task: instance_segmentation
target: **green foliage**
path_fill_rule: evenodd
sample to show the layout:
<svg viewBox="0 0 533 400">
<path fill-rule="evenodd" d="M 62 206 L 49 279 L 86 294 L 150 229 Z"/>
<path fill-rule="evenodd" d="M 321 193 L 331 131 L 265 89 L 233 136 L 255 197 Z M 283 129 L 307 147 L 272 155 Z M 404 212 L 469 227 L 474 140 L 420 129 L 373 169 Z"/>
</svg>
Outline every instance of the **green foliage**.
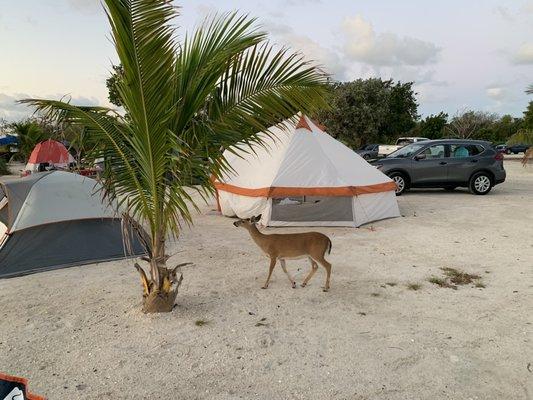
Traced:
<svg viewBox="0 0 533 400">
<path fill-rule="evenodd" d="M 18 152 L 13 154 L 13 158 L 19 161 L 26 162 L 35 146 L 40 142 L 49 139 L 51 136 L 51 132 L 43 128 L 37 121 L 31 120 L 26 120 L 11 124 L 12 132 L 18 135 Z"/>
<path fill-rule="evenodd" d="M 525 144 L 532 145 L 533 147 L 533 130 L 523 130 L 521 131 L 516 133 L 509 138 L 507 142 L 508 145 L 521 144 Z"/>
<path fill-rule="evenodd" d="M 526 129 L 533 129 L 533 101 L 530 101 L 527 108 L 524 112 L 523 123 L 523 127 Z"/>
<path fill-rule="evenodd" d="M 413 82 L 404 83 L 398 82 L 392 85 L 392 80 L 385 82 L 385 89 L 390 91 L 388 110 L 384 124 L 381 129 L 381 134 L 390 139 L 394 139 L 405 134 L 415 127 L 416 121 L 419 117 L 417 112 L 418 106 L 416 99 L 416 94 L 413 89 Z"/>
<path fill-rule="evenodd" d="M 8 175 L 11 173 L 8 168 L 6 160 L 2 157 L 0 157 L 0 175 Z"/>
<path fill-rule="evenodd" d="M 526 93 L 529 94 L 533 94 L 533 84 L 531 85 L 526 89 Z"/>
<path fill-rule="evenodd" d="M 113 71 L 110 77 L 106 79 L 106 84 L 108 91 L 108 98 L 111 103 L 117 106 L 122 106 L 122 101 L 120 97 L 119 88 L 118 82 L 124 74 L 124 71 L 122 65 L 113 65 L 112 67 Z"/>
<path fill-rule="evenodd" d="M 355 81 L 330 85 L 328 102 L 331 108 L 318 112 L 316 118 L 327 127 L 328 133 L 354 148 L 368 143 L 377 142 L 392 141 L 412 129 L 417 118 L 417 105 L 414 92 L 412 88 L 412 83 L 393 83 L 392 79 L 384 81 L 378 78 L 371 78 L 365 80 L 359 79 Z"/>
<path fill-rule="evenodd" d="M 415 129 L 413 130 L 412 135 L 415 136 L 425 137 L 431 139 L 439 139 L 443 137 L 445 133 L 445 129 L 447 122 L 448 118 L 448 114 L 443 112 L 438 113 L 440 114 L 431 115 L 427 116 L 424 120 L 419 121 Z"/>
<path fill-rule="evenodd" d="M 114 85 L 128 118 L 102 107 L 81 107 L 54 100 L 24 100 L 44 112 L 50 112 L 67 123 L 84 126 L 87 134 L 102 144 L 91 153 L 90 158 L 104 157 L 106 165 L 103 182 L 108 198 L 117 200 L 137 223 L 148 228 L 147 237 L 143 238 L 147 245 L 151 262 L 151 277 L 157 288 L 161 285 L 157 265 L 164 264 L 165 241 L 169 235 L 178 235 L 182 221 L 190 222 L 194 204 L 190 188 L 204 196 L 212 192 L 210 176 L 218 177 L 229 168 L 221 152 L 238 142 L 251 143 L 262 142 L 258 134 L 272 125 L 301 111 L 311 113 L 326 105 L 324 98 L 326 77 L 314 65 L 304 61 L 300 55 L 283 49 L 276 50 L 266 42 L 267 34 L 254 28 L 254 20 L 235 14 L 227 14 L 209 19 L 181 43 L 174 42 L 174 20 L 177 10 L 167 0 L 104 0 L 112 31 L 112 36 L 123 70 Z M 193 176 L 201 177 L 202 187 L 191 187 Z"/>
</svg>

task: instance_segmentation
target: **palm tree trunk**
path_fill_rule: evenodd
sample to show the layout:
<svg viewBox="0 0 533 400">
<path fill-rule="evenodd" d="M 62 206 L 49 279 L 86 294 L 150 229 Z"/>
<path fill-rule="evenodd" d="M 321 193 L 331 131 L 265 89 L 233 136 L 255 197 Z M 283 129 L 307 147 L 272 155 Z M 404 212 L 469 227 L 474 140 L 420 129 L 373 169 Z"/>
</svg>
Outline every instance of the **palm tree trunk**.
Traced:
<svg viewBox="0 0 533 400">
<path fill-rule="evenodd" d="M 143 287 L 143 304 L 142 309 L 144 313 L 151 313 L 170 312 L 174 308 L 175 300 L 177 296 L 179 288 L 183 280 L 182 272 L 178 279 L 177 272 L 182 266 L 192 264 L 190 263 L 181 263 L 172 269 L 166 268 L 166 260 L 156 264 L 161 283 L 159 287 L 153 279 L 148 279 L 145 272 L 139 264 L 135 263 L 135 267 L 140 274 Z M 151 266 L 155 263 L 150 262 Z"/>
</svg>

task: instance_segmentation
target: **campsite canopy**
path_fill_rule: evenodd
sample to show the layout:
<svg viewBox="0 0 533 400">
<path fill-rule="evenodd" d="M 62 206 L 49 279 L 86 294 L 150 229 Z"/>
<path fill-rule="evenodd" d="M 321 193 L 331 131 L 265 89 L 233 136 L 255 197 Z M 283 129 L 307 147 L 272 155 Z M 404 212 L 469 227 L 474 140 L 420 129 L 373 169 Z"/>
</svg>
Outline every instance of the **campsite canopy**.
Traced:
<svg viewBox="0 0 533 400">
<path fill-rule="evenodd" d="M 399 211 L 395 194 L 395 185 L 393 181 L 343 144 L 332 137 L 306 116 L 299 116 L 269 129 L 271 136 L 263 134 L 264 146 L 256 144 L 251 148 L 243 144 L 223 152 L 232 170 L 216 183 L 219 207 L 224 215 L 245 218 L 262 214 L 261 223 L 267 226 L 357 226 L 376 220 L 399 216 Z"/>
<path fill-rule="evenodd" d="M 121 258 L 131 254 L 124 245 L 121 219 L 114 209 L 102 203 L 98 184 L 95 180 L 72 173 L 60 171 L 34 173 L 27 177 L 0 183 L 0 277 L 16 276 L 39 271 Z M 132 254 L 142 254 L 143 250 L 139 242 L 132 237 Z"/>
<path fill-rule="evenodd" d="M 38 143 L 33 150 L 30 156 L 27 164 L 25 170 L 37 173 L 39 165 L 47 163 L 51 166 L 58 168 L 66 168 L 74 159 L 67 150 L 65 146 L 61 143 L 51 139 Z"/>
<path fill-rule="evenodd" d="M 4 146 L 18 143 L 18 139 L 16 136 L 10 135 L 0 136 L 0 146 Z"/>
</svg>

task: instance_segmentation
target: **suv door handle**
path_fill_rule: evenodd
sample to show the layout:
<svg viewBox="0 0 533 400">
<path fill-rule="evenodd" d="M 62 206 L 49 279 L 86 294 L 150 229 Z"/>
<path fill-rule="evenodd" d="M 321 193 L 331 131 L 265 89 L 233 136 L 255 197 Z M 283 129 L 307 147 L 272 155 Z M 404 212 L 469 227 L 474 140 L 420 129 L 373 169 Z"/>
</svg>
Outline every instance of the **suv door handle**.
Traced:
<svg viewBox="0 0 533 400">
<path fill-rule="evenodd" d="M 438 165 L 445 165 L 448 163 L 444 161 L 442 161 L 438 163 L 440 164 Z"/>
<path fill-rule="evenodd" d="M 472 159 L 471 161 L 472 163 L 476 163 L 479 161 L 476 159 Z"/>
</svg>

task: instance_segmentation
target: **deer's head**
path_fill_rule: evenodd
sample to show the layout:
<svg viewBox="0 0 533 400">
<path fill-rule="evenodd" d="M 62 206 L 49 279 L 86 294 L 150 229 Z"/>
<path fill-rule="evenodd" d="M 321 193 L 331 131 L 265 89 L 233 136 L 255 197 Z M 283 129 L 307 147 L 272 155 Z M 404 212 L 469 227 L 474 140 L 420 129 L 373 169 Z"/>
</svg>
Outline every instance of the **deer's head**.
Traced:
<svg viewBox="0 0 533 400">
<path fill-rule="evenodd" d="M 252 218 L 244 219 L 239 219 L 232 224 L 236 227 L 242 227 L 246 229 L 249 229 L 255 225 L 261 218 L 261 213 L 260 215 L 251 217 Z"/>
</svg>

